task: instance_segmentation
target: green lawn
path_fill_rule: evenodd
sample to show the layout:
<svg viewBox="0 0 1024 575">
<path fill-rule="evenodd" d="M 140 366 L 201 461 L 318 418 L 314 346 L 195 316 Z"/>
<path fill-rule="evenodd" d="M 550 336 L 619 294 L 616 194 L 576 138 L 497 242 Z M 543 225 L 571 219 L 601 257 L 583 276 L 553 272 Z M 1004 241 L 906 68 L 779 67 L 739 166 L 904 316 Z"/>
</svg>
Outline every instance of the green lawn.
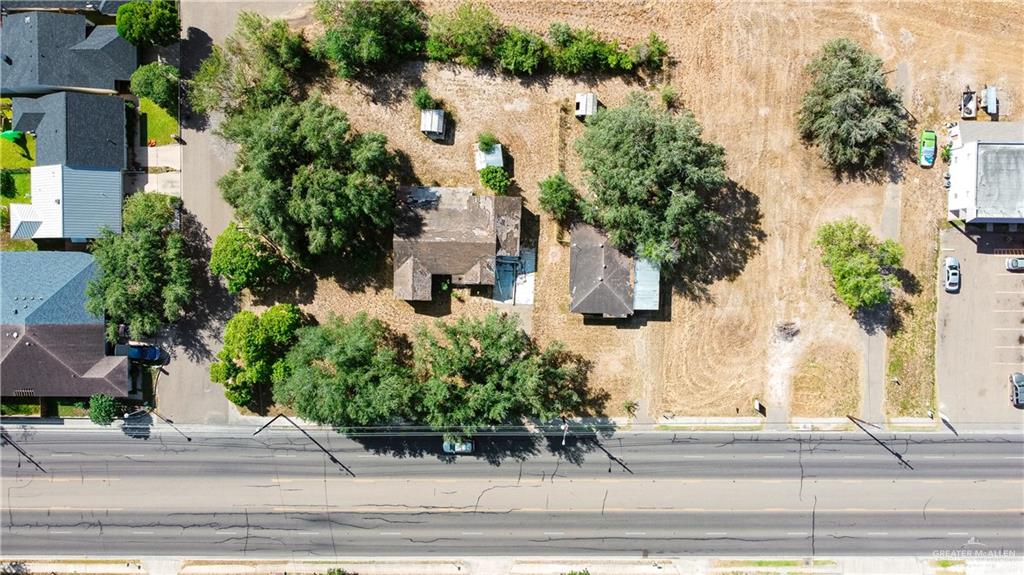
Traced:
<svg viewBox="0 0 1024 575">
<path fill-rule="evenodd" d="M 11 174 L 15 182 L 16 193 L 13 197 L 4 196 L 0 196 L 0 205 L 6 206 L 11 203 L 30 203 L 31 190 L 30 183 L 30 173 L 19 173 Z"/>
<path fill-rule="evenodd" d="M 36 149 L 36 145 L 35 138 L 26 134 L 21 143 L 26 147 L 19 145 L 4 139 L 0 139 L 0 168 L 9 169 L 15 169 L 19 168 L 24 169 L 30 168 L 35 165 Z"/>
<path fill-rule="evenodd" d="M 29 403 L 0 403 L 0 415 L 10 416 L 23 415 L 39 415 L 39 405 L 38 400 Z"/>
<path fill-rule="evenodd" d="M 151 100 L 147 98 L 140 98 L 139 112 L 140 116 L 140 145 L 151 139 L 156 141 L 156 145 L 164 145 L 173 143 L 171 136 L 178 133 L 178 123 L 174 117 Z"/>
</svg>

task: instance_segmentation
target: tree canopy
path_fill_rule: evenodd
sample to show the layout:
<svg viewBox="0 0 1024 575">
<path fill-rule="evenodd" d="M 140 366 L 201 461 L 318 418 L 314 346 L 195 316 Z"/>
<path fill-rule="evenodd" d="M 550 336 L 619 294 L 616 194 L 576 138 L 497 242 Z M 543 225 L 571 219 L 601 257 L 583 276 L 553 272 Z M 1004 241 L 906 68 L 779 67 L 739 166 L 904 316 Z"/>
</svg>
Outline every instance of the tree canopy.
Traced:
<svg viewBox="0 0 1024 575">
<path fill-rule="evenodd" d="M 97 275 L 86 287 L 87 308 L 92 314 L 108 317 L 107 336 L 112 341 L 116 340 L 117 323 L 128 323 L 133 337 L 152 335 L 165 323 L 177 321 L 194 294 L 190 274 L 190 261 L 185 251 L 185 242 L 180 233 L 172 229 L 180 199 L 157 193 L 137 193 L 127 199 L 124 204 L 122 234 L 117 234 L 105 229 L 91 245 L 98 269 Z"/>
<path fill-rule="evenodd" d="M 224 137 L 241 144 L 236 162 L 239 167 L 225 175 L 218 183 L 225 200 L 235 208 L 237 216 L 253 231 L 272 243 L 290 260 L 303 264 L 312 256 L 330 253 L 351 256 L 357 248 L 378 247 L 382 233 L 392 224 L 394 193 L 391 182 L 396 164 L 395 157 L 386 149 L 387 137 L 378 133 L 357 134 L 352 130 L 344 112 L 314 97 L 297 104 L 289 101 L 270 108 L 253 110 L 232 117 L 221 126 Z"/>
<path fill-rule="evenodd" d="M 180 38 L 180 25 L 176 3 L 169 0 L 133 0 L 117 8 L 116 27 L 119 35 L 134 45 L 142 47 L 149 46 L 166 46 L 177 42 Z"/>
<path fill-rule="evenodd" d="M 901 264 L 903 253 L 902 247 L 892 240 L 878 241 L 867 226 L 850 218 L 828 223 L 818 227 L 816 244 L 821 250 L 823 263 L 830 271 L 838 297 L 854 312 L 891 302 L 892 291 L 898 284 L 897 277 L 890 272 Z"/>
<path fill-rule="evenodd" d="M 131 90 L 138 98 L 146 97 L 151 99 L 159 106 L 176 118 L 178 114 L 179 78 L 178 68 L 158 62 L 153 62 L 138 67 L 131 77 Z"/>
<path fill-rule="evenodd" d="M 493 59 L 495 47 L 501 35 L 502 28 L 498 19 L 488 7 L 471 2 L 463 2 L 454 11 L 435 14 L 429 21 L 426 51 L 429 58 L 434 60 L 451 61 L 467 66 L 478 66 Z"/>
<path fill-rule="evenodd" d="M 566 224 L 576 209 L 579 199 L 575 187 L 569 182 L 564 173 L 558 172 L 540 182 L 539 204 L 541 208 L 561 224 Z"/>
<path fill-rule="evenodd" d="M 248 406 L 260 399 L 260 391 L 268 388 L 276 374 L 284 374 L 283 357 L 295 340 L 296 333 L 303 323 L 302 312 L 293 304 L 277 304 L 261 314 L 245 311 L 238 312 L 225 325 L 223 349 L 216 355 L 219 361 L 210 365 L 210 380 L 224 385 L 226 397 L 235 405 Z"/>
<path fill-rule="evenodd" d="M 292 274 L 292 270 L 276 251 L 258 236 L 240 227 L 232 221 L 228 226 L 214 241 L 209 267 L 212 272 L 225 278 L 229 292 L 238 293 L 247 288 L 252 289 L 267 287 L 288 280 Z"/>
<path fill-rule="evenodd" d="M 408 0 L 317 0 L 315 13 L 327 30 L 315 43 L 313 51 L 319 57 L 333 63 L 339 75 L 343 77 L 352 77 L 367 69 L 377 68 L 394 61 L 419 55 L 424 47 L 426 17 L 416 4 Z"/>
<path fill-rule="evenodd" d="M 437 322 L 434 332 L 422 326 L 417 334 L 414 351 L 414 366 L 417 383 L 417 399 L 413 407 L 417 419 L 435 428 L 456 429 L 468 434 L 480 427 L 518 422 L 525 417 L 546 419 L 579 410 L 585 401 L 587 368 L 581 360 L 569 354 L 557 343 L 542 349 L 520 328 L 516 316 L 491 314 L 483 318 L 461 317 L 453 323 Z"/>
<path fill-rule="evenodd" d="M 189 103 L 196 112 L 224 111 L 230 114 L 249 107 L 262 108 L 272 106 L 299 95 L 300 87 L 298 80 L 306 53 L 305 41 L 300 33 L 292 32 L 284 20 L 271 20 L 257 13 L 244 11 L 239 14 L 234 32 L 225 41 L 223 47 L 214 45 L 209 56 L 203 60 L 189 83 Z"/>
<path fill-rule="evenodd" d="M 324 325 L 304 328 L 298 332 L 298 340 L 286 356 L 285 369 L 274 385 L 274 397 L 277 402 L 294 408 L 302 418 L 319 423 L 343 427 L 382 425 L 407 414 L 413 390 L 410 369 L 396 347 L 396 336 L 381 322 L 362 313 L 348 321 L 334 317 Z"/>
<path fill-rule="evenodd" d="M 818 147 L 824 160 L 836 170 L 860 170 L 877 165 L 893 146 L 905 138 L 908 130 L 900 94 L 887 86 L 880 59 L 848 39 L 840 38 L 828 42 L 817 56 L 806 68 L 806 73 L 811 77 L 812 85 L 804 95 L 798 115 L 799 129 L 803 137 Z"/>
<path fill-rule="evenodd" d="M 633 92 L 623 108 L 602 109 L 588 119 L 586 130 L 576 146 L 587 173 L 591 197 L 580 203 L 584 218 L 605 230 L 614 245 L 637 254 L 663 267 L 676 265 L 696 256 L 709 232 L 721 223 L 722 217 L 709 207 L 708 198 L 726 186 L 724 151 L 720 146 L 702 140 L 700 125 L 687 110 L 677 114 L 653 108 L 647 95 Z"/>
</svg>

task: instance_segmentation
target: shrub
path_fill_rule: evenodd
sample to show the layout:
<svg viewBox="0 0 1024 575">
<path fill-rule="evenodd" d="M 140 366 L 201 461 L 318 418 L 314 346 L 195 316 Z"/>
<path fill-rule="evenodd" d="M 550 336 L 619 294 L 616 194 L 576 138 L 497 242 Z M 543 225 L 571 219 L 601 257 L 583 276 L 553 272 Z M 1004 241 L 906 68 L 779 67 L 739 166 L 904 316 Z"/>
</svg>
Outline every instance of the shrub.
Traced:
<svg viewBox="0 0 1024 575">
<path fill-rule="evenodd" d="M 616 43 L 603 41 L 592 29 L 572 29 L 565 24 L 555 23 L 549 30 L 556 47 L 553 56 L 553 61 L 556 71 L 565 74 L 577 74 L 581 72 L 630 71 L 635 67 L 633 60 L 629 53 L 621 50 Z"/>
<path fill-rule="evenodd" d="M 490 153 L 499 142 L 493 133 L 489 132 L 483 132 L 478 135 L 478 146 L 479 150 L 485 153 Z"/>
<path fill-rule="evenodd" d="M 666 110 L 672 109 L 675 105 L 678 97 L 676 89 L 671 84 L 665 84 L 660 88 L 659 93 L 660 98 Z"/>
<path fill-rule="evenodd" d="M 90 397 L 89 404 L 89 417 L 92 422 L 101 425 L 109 425 L 118 417 L 119 407 L 116 400 L 112 396 L 105 394 L 95 394 Z"/>
<path fill-rule="evenodd" d="M 500 23 L 490 9 L 485 6 L 469 2 L 460 5 L 454 12 L 438 13 L 431 17 L 428 27 L 428 35 L 426 45 L 427 56 L 432 60 L 451 61 L 468 66 L 478 66 L 493 58 L 494 48 L 499 38 L 501 29 Z"/>
<path fill-rule="evenodd" d="M 406 0 L 318 0 L 315 11 L 317 18 L 325 25 L 326 30 L 313 47 L 314 55 L 333 63 L 339 75 L 343 77 L 352 77 L 367 69 L 376 68 L 393 61 L 418 55 L 423 50 L 425 35 L 424 28 L 425 16 L 415 3 Z"/>
<path fill-rule="evenodd" d="M 827 223 L 818 228 L 815 244 L 822 250 L 822 262 L 830 271 L 838 297 L 854 312 L 867 308 L 890 303 L 892 289 L 899 283 L 896 276 L 889 272 L 901 264 L 903 252 L 901 246 L 890 239 L 880 243 L 866 226 L 849 218 L 841 221 Z"/>
<path fill-rule="evenodd" d="M 503 168 L 496 166 L 487 166 L 480 171 L 480 178 L 483 185 L 494 192 L 498 195 L 505 195 L 508 189 L 511 185 L 511 179 L 508 174 Z"/>
<path fill-rule="evenodd" d="M 530 75 L 544 67 L 549 59 L 550 50 L 543 38 L 534 33 L 513 27 L 508 29 L 504 37 L 498 46 L 496 51 L 498 62 L 501 68 L 514 74 Z"/>
<path fill-rule="evenodd" d="M 560 223 L 566 223 L 576 208 L 578 198 L 576 190 L 568 180 L 563 173 L 559 172 L 541 181 L 539 185 L 540 189 L 539 199 L 540 207 Z"/>
<path fill-rule="evenodd" d="M 178 69 L 172 66 L 156 62 L 138 67 L 131 77 L 131 92 L 140 98 L 145 97 L 150 99 L 173 116 L 177 117 L 178 109 L 179 85 L 179 76 Z"/>
<path fill-rule="evenodd" d="M 818 147 L 824 160 L 836 171 L 857 171 L 876 166 L 895 144 L 906 138 L 907 128 L 900 94 L 888 88 L 880 59 L 848 39 L 840 38 L 828 42 L 805 70 L 812 80 L 811 88 L 804 95 L 798 115 L 799 130 L 803 138 Z"/>
<path fill-rule="evenodd" d="M 572 29 L 568 24 L 560 22 L 553 22 L 549 28 L 548 35 L 557 48 L 565 48 L 573 41 L 573 33 Z"/>
<path fill-rule="evenodd" d="M 209 267 L 210 271 L 225 278 L 229 292 L 238 293 L 245 289 L 268 287 L 289 280 L 292 274 L 291 268 L 271 246 L 265 244 L 259 237 L 231 222 L 227 228 L 216 238 L 212 250 Z"/>
<path fill-rule="evenodd" d="M 652 71 L 660 70 L 668 53 L 668 46 L 656 33 L 651 32 L 646 41 L 637 44 L 630 48 L 629 53 L 630 58 L 634 66 L 644 67 Z"/>
<path fill-rule="evenodd" d="M 425 86 L 416 89 L 413 96 L 413 102 L 416 107 L 421 110 L 429 109 L 433 109 L 436 107 L 437 103 Z"/>
<path fill-rule="evenodd" d="M 159 46 L 166 46 L 178 41 L 180 37 L 180 25 L 176 3 L 169 0 L 134 0 L 117 8 L 116 25 L 118 34 L 134 45 L 142 47 L 154 45 Z"/>
<path fill-rule="evenodd" d="M 15 180 L 11 171 L 3 168 L 0 172 L 0 195 L 9 198 L 13 198 L 17 193 Z"/>
</svg>

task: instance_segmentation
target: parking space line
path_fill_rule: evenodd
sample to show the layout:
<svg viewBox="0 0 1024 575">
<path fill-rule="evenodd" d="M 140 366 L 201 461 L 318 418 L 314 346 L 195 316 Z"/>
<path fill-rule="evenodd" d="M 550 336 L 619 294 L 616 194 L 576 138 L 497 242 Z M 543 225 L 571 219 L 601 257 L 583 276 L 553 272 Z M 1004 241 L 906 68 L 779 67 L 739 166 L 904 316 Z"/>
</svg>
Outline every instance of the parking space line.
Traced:
<svg viewBox="0 0 1024 575">
<path fill-rule="evenodd" d="M 991 293 L 1000 294 L 1007 294 L 1020 295 L 1024 295 L 1024 291 L 995 291 Z"/>
<path fill-rule="evenodd" d="M 1024 309 L 993 309 L 992 312 L 997 313 L 1024 313 Z"/>
<path fill-rule="evenodd" d="M 1017 344 L 1019 345 L 1009 346 L 994 346 L 995 349 L 1019 349 L 1024 348 L 1024 344 Z"/>
<path fill-rule="evenodd" d="M 1013 328 L 993 328 L 994 331 L 1024 331 L 1024 327 L 1015 327 Z"/>
<path fill-rule="evenodd" d="M 1024 365 L 1024 361 L 1019 361 L 1017 362 L 993 362 L 992 365 L 1002 365 L 1019 366 Z"/>
</svg>

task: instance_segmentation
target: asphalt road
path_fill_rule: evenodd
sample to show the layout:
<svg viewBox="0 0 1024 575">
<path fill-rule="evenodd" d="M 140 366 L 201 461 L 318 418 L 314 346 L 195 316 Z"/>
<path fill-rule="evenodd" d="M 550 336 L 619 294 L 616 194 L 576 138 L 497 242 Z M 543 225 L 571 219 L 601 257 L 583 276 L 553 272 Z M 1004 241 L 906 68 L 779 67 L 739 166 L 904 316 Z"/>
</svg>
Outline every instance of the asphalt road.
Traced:
<svg viewBox="0 0 1024 575">
<path fill-rule="evenodd" d="M 3 446 L 2 537 L 4 554 L 180 555 L 328 555 L 689 554 L 902 555 L 961 549 L 1024 552 L 1024 437 L 878 434 L 901 460 L 866 435 L 617 434 L 607 439 L 570 435 L 563 449 L 560 437 L 491 436 L 478 438 L 479 456 L 447 457 L 439 453 L 439 437 L 348 439 L 328 431 L 311 432 L 337 459 L 333 462 L 299 432 L 271 427 L 256 437 L 242 430 L 210 432 L 184 428 L 191 442 L 164 425 L 151 431 L 148 439 L 131 438 L 119 431 L 6 428 L 10 437 L 47 472 L 41 472 L 10 445 Z"/>
</svg>

